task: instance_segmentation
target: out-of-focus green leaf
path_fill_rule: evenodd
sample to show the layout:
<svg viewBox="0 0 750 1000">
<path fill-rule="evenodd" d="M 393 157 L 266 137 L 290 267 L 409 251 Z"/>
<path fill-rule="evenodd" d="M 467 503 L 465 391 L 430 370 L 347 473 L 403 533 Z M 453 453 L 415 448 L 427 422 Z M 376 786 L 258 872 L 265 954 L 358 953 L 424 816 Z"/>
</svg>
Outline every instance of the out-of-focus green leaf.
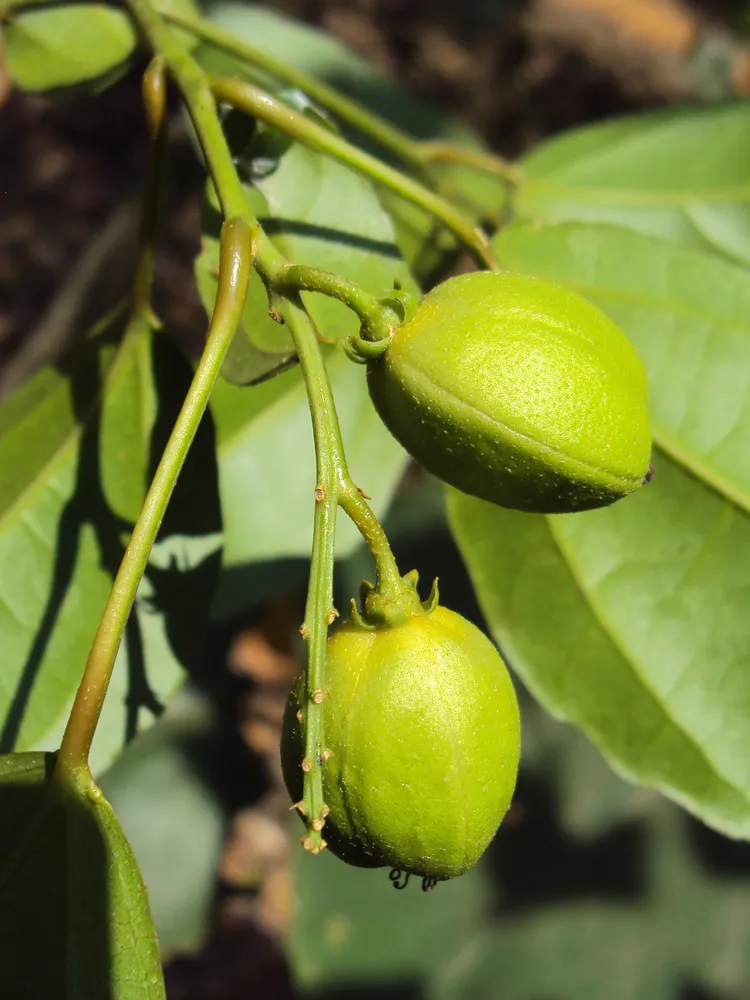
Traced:
<svg viewBox="0 0 750 1000">
<path fill-rule="evenodd" d="M 253 599 L 240 580 L 243 568 L 284 558 L 309 558 L 314 507 L 315 465 L 309 409 L 300 374 L 296 369 L 251 389 L 239 389 L 226 383 L 217 384 L 211 401 L 217 428 L 220 484 L 225 535 L 224 572 L 213 612 L 223 618 L 238 611 Z M 339 349 L 329 349 L 328 365 L 351 473 L 356 483 L 371 496 L 375 512 L 382 515 L 402 473 L 407 456 L 385 428 L 371 404 L 362 367 L 351 363 Z M 338 522 L 337 555 L 345 556 L 355 549 L 360 538 L 352 523 L 341 514 Z M 269 578 L 267 586 L 271 589 L 275 581 Z"/>
<path fill-rule="evenodd" d="M 137 45 L 137 36 L 133 23 L 125 12 L 107 6 L 94 4 L 70 4 L 65 6 L 24 11 L 14 16 L 13 21 L 2 29 L 8 73 L 18 86 L 27 91 L 40 91 L 70 86 L 99 79 L 122 70 Z"/>
<path fill-rule="evenodd" d="M 328 853 L 314 858 L 299 849 L 295 858 L 298 901 L 291 936 L 291 961 L 305 994 L 327 996 L 333 987 L 351 986 L 351 995 L 356 995 L 357 984 L 366 981 L 374 991 L 380 984 L 384 995 L 407 996 L 406 987 L 417 985 L 457 957 L 470 940 L 480 933 L 489 915 L 492 888 L 480 869 L 441 885 L 431 893 L 420 891 L 420 879 L 413 877 L 403 891 L 395 890 L 386 869 L 354 869 Z"/>
<path fill-rule="evenodd" d="M 521 163 L 525 179 L 515 200 L 515 212 L 522 218 L 546 222 L 577 221 L 614 223 L 638 231 L 725 255 L 750 264 L 750 103 L 740 101 L 723 105 L 653 111 L 568 132 L 535 148 Z"/>
<path fill-rule="evenodd" d="M 746 509 L 750 509 L 750 392 L 750 275 L 746 270 L 712 255 L 612 226 L 572 223 L 550 226 L 519 224 L 510 226 L 495 238 L 495 247 L 504 266 L 546 277 L 576 289 L 603 309 L 621 326 L 639 351 L 648 372 L 654 437 L 659 446 L 694 474 Z"/>
<path fill-rule="evenodd" d="M 612 852 L 612 864 L 638 862 L 641 870 L 629 873 L 630 891 L 626 897 L 555 899 L 497 919 L 467 945 L 457 960 L 433 979 L 428 995 L 433 1000 L 452 1000 L 465 997 L 493 997 L 499 984 L 504 1000 L 534 1000 L 546 996 L 567 1000 L 604 996 L 617 1000 L 674 1000 L 679 997 L 709 996 L 718 1000 L 738 1000 L 750 990 L 747 924 L 750 914 L 750 880 L 746 877 L 722 878 L 704 867 L 688 834 L 687 821 L 663 802 L 653 813 L 641 836 L 641 850 L 619 858 Z"/>
<path fill-rule="evenodd" d="M 145 888 L 132 851 L 105 797 L 92 798 L 75 788 L 56 789 L 47 783 L 52 761 L 42 752 L 0 756 L 0 952 L 4 995 L 17 1000 L 104 998 L 108 1000 L 162 1000 L 165 996 L 158 945 L 151 920 Z"/>
<path fill-rule="evenodd" d="M 289 19 L 275 11 L 255 5 L 219 3 L 207 11 L 211 19 L 238 38 L 263 51 L 283 58 L 286 62 L 330 84 L 418 139 L 440 139 L 478 149 L 483 147 L 480 138 L 464 125 L 395 84 L 376 68 L 330 35 Z M 378 192 L 381 199 L 394 221 L 400 248 L 415 274 L 420 278 L 435 269 L 456 246 L 455 240 L 420 210 L 391 192 Z M 468 201 L 467 212 L 471 217 L 496 218 L 507 202 L 506 185 L 496 177 L 461 166 L 446 163 L 437 171 L 447 193 L 456 196 L 458 202 Z M 279 83 L 268 75 L 208 45 L 201 45 L 197 53 L 199 59 L 210 71 L 244 76 L 272 89 Z M 344 123 L 340 123 L 347 136 L 361 146 L 386 158 L 392 157 L 371 139 Z"/>
<path fill-rule="evenodd" d="M 5 748 L 57 747 L 101 615 L 133 523 L 191 377 L 190 368 L 168 341 L 145 325 L 133 326 L 118 346 L 123 323 L 112 320 L 62 367 L 44 370 L 0 406 L 0 594 L 0 633 L 3 637 L 4 665 L 0 699 L 0 745 Z M 93 751 L 93 767 L 105 767 L 136 732 L 151 723 L 193 660 L 218 573 L 221 526 L 211 423 L 203 421 L 152 554 L 118 658 Z"/>
<path fill-rule="evenodd" d="M 34 92 L 86 85 L 104 86 L 118 78 L 128 67 L 138 44 L 138 35 L 133 20 L 125 11 L 101 4 L 68 3 L 46 9 L 30 9 L 14 13 L 12 19 L 0 29 L 0 38 L 4 42 L 5 58 L 10 78 L 23 90 Z M 197 16 L 199 9 L 194 0 L 161 0 L 161 9 Z M 178 37 L 192 49 L 196 44 L 195 35 L 181 29 L 173 29 Z"/>
<path fill-rule="evenodd" d="M 217 865 L 225 833 L 225 814 L 214 787 L 209 786 L 201 772 L 201 763 L 205 766 L 206 750 L 216 724 L 210 702 L 196 690 L 183 688 L 171 701 L 164 714 L 153 727 L 136 738 L 101 779 L 101 785 L 131 843 L 149 892 L 152 913 L 163 962 L 175 953 L 196 951 L 203 943 L 212 917 Z"/>
</svg>

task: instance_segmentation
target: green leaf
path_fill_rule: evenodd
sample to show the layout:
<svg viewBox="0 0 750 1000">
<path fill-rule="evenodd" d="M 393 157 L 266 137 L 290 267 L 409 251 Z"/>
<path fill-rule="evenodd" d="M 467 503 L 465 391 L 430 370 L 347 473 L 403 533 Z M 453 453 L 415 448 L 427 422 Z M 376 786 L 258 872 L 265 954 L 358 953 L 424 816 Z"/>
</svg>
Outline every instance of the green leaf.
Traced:
<svg viewBox="0 0 750 1000">
<path fill-rule="evenodd" d="M 223 382 L 216 385 L 211 404 L 217 427 L 220 486 L 225 536 L 224 569 L 213 613 L 225 618 L 248 606 L 254 596 L 244 578 L 248 570 L 279 559 L 308 559 L 312 535 L 315 477 L 313 441 L 307 397 L 297 369 L 251 389 L 239 389 Z M 329 350 L 328 365 L 350 469 L 355 482 L 372 497 L 372 505 L 379 516 L 385 511 L 405 465 L 406 455 L 382 424 L 369 399 L 363 368 L 350 362 L 339 349 Z M 352 523 L 342 515 L 338 521 L 337 556 L 345 556 L 355 549 L 360 539 Z M 266 572 L 266 585 L 269 589 L 282 579 Z"/>
<path fill-rule="evenodd" d="M 3 682 L 0 691 L 0 742 L 4 748 L 57 747 L 101 615 L 133 523 L 191 377 L 190 368 L 163 334 L 155 337 L 146 325 L 135 325 L 117 347 L 123 323 L 112 320 L 62 367 L 44 370 L 0 407 L 0 465 L 5 471 L 0 490 L 0 629 L 4 652 Z M 105 767 L 136 732 L 151 723 L 193 660 L 219 569 L 220 524 L 212 427 L 204 420 L 165 519 L 123 641 L 94 746 L 93 767 Z"/>
<path fill-rule="evenodd" d="M 71 1000 L 106 997 L 110 1000 L 161 1000 L 165 996 L 158 945 L 151 921 L 145 888 L 135 858 L 111 808 L 103 796 L 90 797 L 82 790 L 52 786 L 48 781 L 52 762 L 47 754 L 31 753 L 0 756 L 0 857 L 3 861 L 0 877 L 0 953 L 4 994 L 17 1000 L 37 1000 L 42 997 Z"/>
<path fill-rule="evenodd" d="M 113 806 L 133 848 L 147 887 L 163 962 L 174 954 L 197 951 L 204 943 L 213 913 L 217 866 L 225 834 L 226 817 L 216 791 L 203 774 L 210 740 L 215 739 L 216 720 L 209 699 L 196 689 L 185 687 L 179 691 L 155 725 L 132 741 L 112 767 L 101 777 L 101 788 Z"/>
<path fill-rule="evenodd" d="M 651 485 L 612 507 L 585 514 L 544 518 L 511 512 L 454 492 L 450 501 L 451 524 L 490 628 L 512 665 L 551 714 L 577 724 L 600 748 L 621 775 L 659 788 L 711 825 L 732 836 L 750 838 L 750 763 L 744 750 L 750 737 L 750 721 L 743 707 L 750 695 L 746 656 L 750 644 L 745 557 L 750 558 L 750 518 L 693 479 L 663 456 L 657 456 L 658 473 Z"/>
<path fill-rule="evenodd" d="M 715 256 L 614 227 L 571 223 L 545 227 L 523 224 L 508 227 L 494 241 L 501 260 L 508 267 L 546 277 L 576 289 L 598 305 L 622 327 L 638 350 L 648 371 L 654 439 L 658 446 L 708 484 L 745 509 L 750 511 L 750 456 L 746 445 L 750 434 L 750 397 L 748 393 L 750 362 L 750 273 Z"/>
<path fill-rule="evenodd" d="M 750 105 L 744 101 L 708 107 L 673 109 L 649 112 L 569 132 L 534 149 L 521 164 L 525 180 L 516 197 L 515 211 L 520 218 L 546 222 L 577 221 L 615 223 L 638 231 L 725 255 L 750 264 Z"/>
<path fill-rule="evenodd" d="M 484 148 L 481 139 L 465 125 L 395 84 L 373 65 L 328 34 L 287 18 L 275 11 L 260 6 L 220 3 L 209 8 L 208 14 L 211 20 L 240 39 L 271 55 L 282 55 L 285 62 L 321 79 L 418 139 L 439 139 L 478 149 Z M 453 238 L 435 225 L 433 220 L 419 209 L 389 191 L 377 193 L 393 219 L 400 248 L 405 258 L 419 277 L 432 271 L 457 247 Z M 489 174 L 457 165 L 441 165 L 437 172 L 448 194 L 455 195 L 459 203 L 469 202 L 468 215 L 496 218 L 505 207 L 507 196 L 506 184 Z M 204 44 L 197 50 L 197 58 L 212 72 L 241 75 L 273 90 L 278 83 L 268 74 Z M 344 132 L 353 142 L 393 162 L 393 155 L 352 127 L 341 123 Z"/>
<path fill-rule="evenodd" d="M 23 11 L 2 29 L 8 73 L 18 86 L 26 91 L 41 91 L 84 83 L 121 72 L 137 46 L 137 33 L 126 12 L 95 4 L 70 4 L 54 8 Z"/>
</svg>

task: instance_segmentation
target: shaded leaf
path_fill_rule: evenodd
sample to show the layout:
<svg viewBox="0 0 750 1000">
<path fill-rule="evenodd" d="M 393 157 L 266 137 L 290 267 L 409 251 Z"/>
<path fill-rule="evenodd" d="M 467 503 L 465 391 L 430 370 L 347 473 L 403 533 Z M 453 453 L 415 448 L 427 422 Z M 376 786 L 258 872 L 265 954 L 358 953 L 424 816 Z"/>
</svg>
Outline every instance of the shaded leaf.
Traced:
<svg viewBox="0 0 750 1000">
<path fill-rule="evenodd" d="M 0 956 L 5 994 L 15 1000 L 38 1000 L 41 996 L 64 1000 L 143 1000 L 160 1000 L 165 996 L 158 946 L 151 921 L 145 888 L 131 849 L 108 802 L 101 796 L 92 799 L 83 791 L 71 788 L 59 789 L 47 783 L 52 763 L 47 754 L 29 753 L 0 757 L 0 857 L 4 860 L 0 877 Z"/>
<path fill-rule="evenodd" d="M 595 900 L 588 898 L 557 900 L 496 920 L 474 939 L 446 972 L 435 979 L 429 995 L 437 1000 L 470 996 L 492 996 L 498 983 L 502 984 L 502 996 L 508 1000 L 533 1000 L 547 996 L 568 1000 L 604 995 L 615 1000 L 674 1000 L 678 997 L 709 995 L 716 1000 L 735 1000 L 746 995 L 750 984 L 747 925 L 750 914 L 750 881 L 747 877 L 721 878 L 703 867 L 685 819 L 662 802 L 643 829 L 643 846 L 639 864 L 643 887 L 635 885 L 630 899 Z M 614 864 L 626 862 L 627 857 L 613 857 Z M 721 854 L 721 844 L 716 844 L 713 853 Z"/>
<path fill-rule="evenodd" d="M 26 91 L 39 91 L 70 86 L 99 79 L 122 70 L 136 47 L 137 33 L 127 13 L 104 5 L 88 4 L 70 4 L 58 7 L 24 11 L 14 16 L 13 21 L 2 29 L 8 73 L 17 85 Z"/>
<path fill-rule="evenodd" d="M 163 335 L 154 337 L 147 325 L 133 326 L 119 345 L 123 321 L 111 321 L 62 367 L 44 370 L 0 406 L 0 463 L 6 471 L 0 491 L 0 627 L 4 648 L 3 684 L 0 694 L 3 748 L 56 747 L 132 525 L 190 379 L 190 368 Z M 94 747 L 93 766 L 104 767 L 139 729 L 151 723 L 192 661 L 218 571 L 220 528 L 212 428 L 204 421 L 165 519 L 121 647 Z"/>
<path fill-rule="evenodd" d="M 504 265 L 553 279 L 575 289 L 597 304 L 621 326 L 638 350 L 647 368 L 655 443 L 699 477 L 742 507 L 750 510 L 750 458 L 747 447 L 750 428 L 750 275 L 746 270 L 702 252 L 641 235 L 617 227 L 577 224 L 542 227 L 521 224 L 508 227 L 494 241 Z"/>
<path fill-rule="evenodd" d="M 652 111 L 568 132 L 535 148 L 521 163 L 525 179 L 514 203 L 519 217 L 548 222 L 572 220 L 615 223 L 638 231 L 732 257 L 746 264 L 750 262 L 750 105 L 740 101 L 722 105 Z"/>
<path fill-rule="evenodd" d="M 373 294 L 386 294 L 397 281 L 404 290 L 418 294 L 418 289 L 400 254 L 389 217 L 381 207 L 370 182 L 336 161 L 295 144 L 281 159 L 277 170 L 255 183 L 268 205 L 267 218 L 260 218 L 268 235 L 293 263 L 311 265 L 342 275 Z M 360 320 L 342 303 L 323 294 L 302 293 L 306 308 L 320 335 L 327 340 L 337 340 L 358 332 Z"/>
</svg>

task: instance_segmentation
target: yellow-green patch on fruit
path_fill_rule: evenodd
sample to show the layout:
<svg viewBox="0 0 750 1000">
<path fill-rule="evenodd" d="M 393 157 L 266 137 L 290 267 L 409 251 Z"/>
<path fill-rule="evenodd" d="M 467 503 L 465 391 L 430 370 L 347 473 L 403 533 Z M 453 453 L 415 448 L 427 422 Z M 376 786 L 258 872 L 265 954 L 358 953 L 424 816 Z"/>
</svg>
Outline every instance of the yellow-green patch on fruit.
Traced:
<svg viewBox="0 0 750 1000">
<path fill-rule="evenodd" d="M 330 849 L 351 863 L 366 866 L 384 865 L 425 876 L 446 880 L 471 868 L 488 846 L 510 803 L 518 770 L 520 727 L 517 701 L 507 669 L 494 646 L 480 630 L 455 613 L 440 606 L 395 627 L 369 628 L 350 620 L 331 633 L 327 649 L 327 695 L 324 704 L 325 745 L 332 753 L 323 764 L 323 792 L 329 812 L 323 833 Z M 285 780 L 295 802 L 302 798 L 302 736 L 297 714 L 304 702 L 302 678 L 289 697 L 284 723 L 282 758 Z"/>
<path fill-rule="evenodd" d="M 608 504 L 640 487 L 649 470 L 651 444 L 645 371 L 637 353 L 620 329 L 602 312 L 579 295 L 547 281 L 513 273 L 478 272 L 450 278 L 425 296 L 414 316 L 395 331 L 385 354 L 368 366 L 369 389 L 376 408 L 393 434 L 426 469 L 465 492 L 511 508 L 550 513 L 590 509 Z"/>
</svg>

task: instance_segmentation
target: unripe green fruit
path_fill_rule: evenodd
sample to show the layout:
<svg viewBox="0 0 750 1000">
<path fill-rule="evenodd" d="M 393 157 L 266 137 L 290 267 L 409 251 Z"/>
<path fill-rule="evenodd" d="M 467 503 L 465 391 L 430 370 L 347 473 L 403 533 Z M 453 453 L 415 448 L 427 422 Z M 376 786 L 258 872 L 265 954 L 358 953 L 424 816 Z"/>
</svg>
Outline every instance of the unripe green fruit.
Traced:
<svg viewBox="0 0 750 1000">
<path fill-rule="evenodd" d="M 609 318 L 581 296 L 544 280 L 512 273 L 478 272 L 451 278 L 426 295 L 413 317 L 396 330 L 384 355 L 368 365 L 370 395 L 383 421 L 407 450 L 430 472 L 467 493 L 512 508 L 549 513 L 583 510 L 606 505 L 638 488 L 648 475 L 651 447 L 645 370 L 633 346 Z"/>
<path fill-rule="evenodd" d="M 323 765 L 323 795 L 330 810 L 323 833 L 330 849 L 350 863 L 363 866 L 387 866 L 424 876 L 447 880 L 472 868 L 486 848 L 510 804 L 518 769 L 520 727 L 517 700 L 506 668 L 492 643 L 474 625 L 439 605 L 433 611 L 412 617 L 405 624 L 371 629 L 350 620 L 331 633 L 327 648 L 327 693 L 324 705 L 325 746 L 331 753 Z M 304 683 L 301 678 L 289 697 L 282 736 L 282 762 L 285 780 L 294 802 L 302 798 L 302 733 L 297 714 L 304 705 Z"/>
</svg>

